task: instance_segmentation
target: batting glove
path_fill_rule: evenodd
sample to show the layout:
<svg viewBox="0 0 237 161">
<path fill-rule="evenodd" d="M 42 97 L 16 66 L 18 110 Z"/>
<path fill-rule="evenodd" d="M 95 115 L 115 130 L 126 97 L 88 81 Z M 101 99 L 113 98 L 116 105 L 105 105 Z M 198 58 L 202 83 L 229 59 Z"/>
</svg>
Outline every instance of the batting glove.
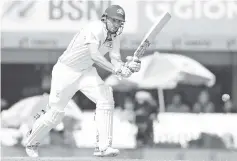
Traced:
<svg viewBox="0 0 237 161">
<path fill-rule="evenodd" d="M 129 56 L 125 58 L 127 59 L 126 65 L 133 73 L 136 72 L 138 72 L 141 68 L 141 62 L 137 57 L 133 57 Z"/>
<path fill-rule="evenodd" d="M 115 68 L 115 73 L 117 76 L 127 78 L 131 76 L 132 75 L 132 71 L 126 66 L 125 65 L 121 65 L 120 68 L 116 69 Z"/>
</svg>

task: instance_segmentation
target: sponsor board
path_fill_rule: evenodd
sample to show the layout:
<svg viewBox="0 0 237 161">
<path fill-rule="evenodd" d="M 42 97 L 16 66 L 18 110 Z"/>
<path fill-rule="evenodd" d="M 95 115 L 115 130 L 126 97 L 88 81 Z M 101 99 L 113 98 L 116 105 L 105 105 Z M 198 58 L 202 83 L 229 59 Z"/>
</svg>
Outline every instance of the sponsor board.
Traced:
<svg viewBox="0 0 237 161">
<path fill-rule="evenodd" d="M 148 49 L 148 51 L 161 50 L 173 50 L 196 51 L 214 51 L 233 52 L 237 51 L 237 39 L 234 35 L 230 36 L 221 36 L 215 35 L 211 36 L 172 36 L 168 36 L 164 33 L 160 33 L 157 37 L 155 41 Z M 69 33 L 63 33 L 49 32 L 45 33 L 41 32 L 3 32 L 1 39 L 1 46 L 4 50 L 4 48 L 12 48 L 35 49 L 65 49 L 68 45 L 70 41 L 74 34 L 73 32 Z M 142 39 L 142 35 L 124 34 L 121 38 L 121 50 L 135 50 L 139 45 Z"/>
<path fill-rule="evenodd" d="M 4 4 L 2 10 L 2 31 L 15 31 L 19 32 L 24 31 L 31 32 L 29 31 L 60 32 L 76 32 L 80 26 L 82 26 L 91 20 L 98 20 L 101 16 L 106 8 L 112 4 L 119 4 L 125 9 L 126 17 L 126 21 L 124 29 L 124 32 L 136 35 L 145 33 L 155 20 L 166 11 L 170 12 L 172 16 L 172 19 L 162 32 L 168 35 L 173 36 L 188 34 L 195 35 L 231 35 L 236 34 L 237 22 L 237 2 L 233 0 L 191 0 L 189 1 L 185 0 L 181 1 L 177 0 L 159 0 L 151 1 L 131 0 L 133 1 L 121 0 L 102 1 L 98 0 L 92 1 L 81 0 L 75 1 L 71 0 L 65 1 L 50 0 L 40 1 L 22 1 L 4 0 Z"/>
</svg>

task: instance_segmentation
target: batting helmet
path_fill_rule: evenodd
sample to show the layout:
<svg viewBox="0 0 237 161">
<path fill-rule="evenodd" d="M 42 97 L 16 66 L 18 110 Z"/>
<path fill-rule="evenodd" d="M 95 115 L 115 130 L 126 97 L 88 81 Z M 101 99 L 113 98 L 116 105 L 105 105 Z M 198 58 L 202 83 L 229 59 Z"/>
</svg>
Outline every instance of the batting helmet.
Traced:
<svg viewBox="0 0 237 161">
<path fill-rule="evenodd" d="M 112 5 L 105 10 L 105 15 L 108 17 L 120 20 L 124 22 L 125 22 L 125 12 L 123 8 L 121 6 L 117 5 Z"/>
</svg>

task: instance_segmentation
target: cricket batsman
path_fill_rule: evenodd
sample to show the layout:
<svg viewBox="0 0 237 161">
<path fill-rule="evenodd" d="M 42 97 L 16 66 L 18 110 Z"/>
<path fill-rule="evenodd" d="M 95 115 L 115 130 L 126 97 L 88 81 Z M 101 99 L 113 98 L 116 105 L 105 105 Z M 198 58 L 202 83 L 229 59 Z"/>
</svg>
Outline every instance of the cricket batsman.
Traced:
<svg viewBox="0 0 237 161">
<path fill-rule="evenodd" d="M 50 94 L 49 99 L 49 110 L 39 118 L 36 121 L 27 140 L 26 147 L 26 153 L 31 157 L 38 157 L 38 145 L 40 144 L 40 140 L 54 127 L 59 123 L 60 123 L 65 114 L 64 109 L 75 93 L 79 90 L 83 93 L 96 104 L 95 117 L 97 136 L 97 141 L 94 153 L 95 156 L 115 156 L 119 154 L 119 150 L 112 147 L 112 140 L 114 100 L 111 87 L 106 85 L 98 74 L 96 68 L 92 66 L 94 63 L 106 70 L 120 77 L 128 78 L 134 72 L 139 72 L 141 63 L 138 61 L 134 61 L 122 62 L 120 52 L 120 34 L 122 33 L 125 21 L 125 13 L 123 8 L 118 5 L 112 5 L 107 8 L 101 18 L 101 20 L 90 22 L 84 27 L 79 30 L 73 38 L 65 51 L 59 58 L 52 71 L 52 77 Z M 111 63 L 104 56 L 108 52 L 110 53 Z"/>
</svg>

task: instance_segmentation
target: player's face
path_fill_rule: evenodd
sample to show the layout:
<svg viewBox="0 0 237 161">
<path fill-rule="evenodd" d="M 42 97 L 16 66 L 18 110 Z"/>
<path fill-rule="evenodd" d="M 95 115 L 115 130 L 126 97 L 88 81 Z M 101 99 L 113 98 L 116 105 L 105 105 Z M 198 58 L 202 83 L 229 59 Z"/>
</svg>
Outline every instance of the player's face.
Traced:
<svg viewBox="0 0 237 161">
<path fill-rule="evenodd" d="M 116 19 L 108 17 L 107 20 L 107 22 L 108 30 L 113 33 L 117 32 L 119 28 L 123 25 L 123 21 Z"/>
</svg>

